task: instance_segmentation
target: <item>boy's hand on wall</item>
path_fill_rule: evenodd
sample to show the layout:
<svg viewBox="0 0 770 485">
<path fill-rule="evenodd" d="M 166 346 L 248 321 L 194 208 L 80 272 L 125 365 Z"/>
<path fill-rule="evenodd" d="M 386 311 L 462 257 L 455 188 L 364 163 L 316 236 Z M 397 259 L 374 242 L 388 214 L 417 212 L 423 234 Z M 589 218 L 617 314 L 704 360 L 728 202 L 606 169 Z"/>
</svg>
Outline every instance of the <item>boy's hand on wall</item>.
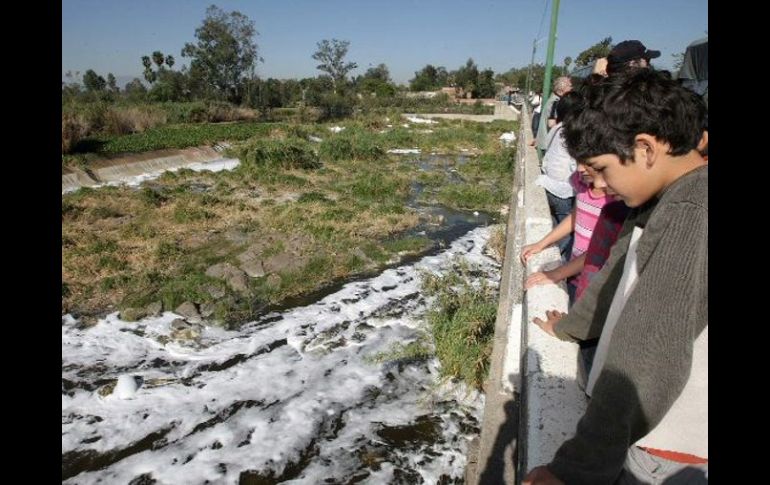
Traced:
<svg viewBox="0 0 770 485">
<path fill-rule="evenodd" d="M 533 323 L 540 327 L 544 331 L 550 335 L 556 337 L 554 330 L 555 325 L 567 314 L 554 310 L 546 310 L 546 320 L 544 321 L 537 317 L 533 319 Z"/>
</svg>

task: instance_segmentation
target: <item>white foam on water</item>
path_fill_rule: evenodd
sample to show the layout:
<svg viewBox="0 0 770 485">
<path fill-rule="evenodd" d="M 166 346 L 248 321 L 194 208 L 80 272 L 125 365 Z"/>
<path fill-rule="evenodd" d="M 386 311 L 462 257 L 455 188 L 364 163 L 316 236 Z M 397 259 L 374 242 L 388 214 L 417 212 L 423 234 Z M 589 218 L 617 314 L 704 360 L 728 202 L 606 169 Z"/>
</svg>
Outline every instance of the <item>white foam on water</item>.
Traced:
<svg viewBox="0 0 770 485">
<path fill-rule="evenodd" d="M 410 149 L 391 149 L 387 150 L 387 153 L 398 154 L 418 154 L 421 152 L 420 149 L 416 148 L 412 148 Z"/>
<path fill-rule="evenodd" d="M 195 162 L 184 166 L 168 168 L 146 172 L 139 175 L 125 177 L 120 180 L 112 181 L 106 183 L 87 186 L 94 189 L 106 186 L 119 186 L 123 185 L 131 187 L 140 186 L 143 182 L 159 178 L 164 172 L 175 172 L 181 169 L 189 169 L 195 171 L 205 171 L 217 172 L 225 170 L 232 170 L 241 164 L 239 159 L 223 159 L 214 160 L 207 162 Z M 73 192 L 80 187 L 74 187 L 62 191 L 62 194 Z"/>
<path fill-rule="evenodd" d="M 407 117 L 407 120 L 413 123 L 422 124 L 438 124 L 438 122 L 431 119 L 422 118 L 416 117 Z"/>
<path fill-rule="evenodd" d="M 81 472 L 67 483 L 125 483 L 146 472 L 161 483 L 234 483 L 245 470 L 290 479 L 292 483 L 318 483 L 329 477 L 341 482 L 357 474 L 368 474 L 367 483 L 387 482 L 396 474 L 409 473 L 433 484 L 442 476 L 462 477 L 468 441 L 476 434 L 483 407 L 484 395 L 468 392 L 463 386 L 439 380 L 438 360 L 378 363 L 377 354 L 418 339 L 425 327 L 424 316 L 430 302 L 420 291 L 420 272 L 445 273 L 462 257 L 481 270 L 484 278 L 496 285 L 500 266 L 481 252 L 491 229 L 477 227 L 440 254 L 424 257 L 415 264 L 389 269 L 370 279 L 352 282 L 316 303 L 265 316 L 234 331 L 205 326 L 198 344 L 167 342 L 176 315 L 170 312 L 138 322 L 124 322 L 113 313 L 87 329 L 69 315 L 62 318 L 62 460 L 75 462 L 71 453 L 90 451 L 103 454 L 135 447 L 132 454 L 101 469 Z M 438 439 L 413 439 L 398 446 L 379 435 L 389 428 L 413 425 L 428 419 Z M 119 399 L 114 392 L 105 396 L 97 390 L 125 375 L 141 379 L 142 384 L 127 399 Z"/>
</svg>

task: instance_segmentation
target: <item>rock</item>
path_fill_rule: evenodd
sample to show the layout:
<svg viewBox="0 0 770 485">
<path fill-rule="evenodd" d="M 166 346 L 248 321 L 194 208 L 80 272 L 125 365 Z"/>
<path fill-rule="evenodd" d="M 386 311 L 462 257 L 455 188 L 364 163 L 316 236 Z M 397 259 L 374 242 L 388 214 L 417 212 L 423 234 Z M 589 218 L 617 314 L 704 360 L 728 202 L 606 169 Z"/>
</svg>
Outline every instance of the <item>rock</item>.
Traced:
<svg viewBox="0 0 770 485">
<path fill-rule="evenodd" d="M 188 321 L 192 323 L 198 323 L 202 322 L 202 319 L 195 304 L 189 301 L 185 301 L 185 302 L 175 309 L 175 314 L 176 313 L 184 317 Z"/>
<path fill-rule="evenodd" d="M 207 319 L 213 315 L 215 310 L 215 305 L 211 303 L 205 303 L 200 306 L 200 313 L 202 317 Z"/>
<path fill-rule="evenodd" d="M 225 289 L 220 286 L 215 285 L 208 285 L 204 288 L 212 297 L 217 299 L 222 298 L 226 295 Z M 204 317 L 203 313 L 201 313 Z"/>
<path fill-rule="evenodd" d="M 248 280 L 245 272 L 237 267 L 229 263 L 219 263 L 208 268 L 205 274 L 208 276 L 225 280 L 230 287 L 234 290 L 243 293 L 248 293 Z"/>
<path fill-rule="evenodd" d="M 361 260 L 367 263 L 371 262 L 371 260 L 366 254 L 360 247 L 356 247 L 356 248 L 352 250 L 351 254 Z"/>
<path fill-rule="evenodd" d="M 273 273 L 281 271 L 294 271 L 302 268 L 306 262 L 306 259 L 295 253 L 287 252 L 282 252 L 261 261 L 265 271 L 269 273 Z"/>
<path fill-rule="evenodd" d="M 120 319 L 126 321 L 137 321 L 143 318 L 148 315 L 146 308 L 140 308 L 130 307 L 124 309 L 120 311 L 119 316 Z"/>
<path fill-rule="evenodd" d="M 182 342 L 197 341 L 200 339 L 203 328 L 198 323 L 191 323 L 182 319 L 175 319 L 171 324 L 172 331 L 170 337 L 171 339 Z"/>
<path fill-rule="evenodd" d="M 118 379 L 113 394 L 120 399 L 128 399 L 134 396 L 141 384 L 141 379 L 128 375 L 121 375 Z"/>
<path fill-rule="evenodd" d="M 172 320 L 171 327 L 172 331 L 181 330 L 187 329 L 191 325 L 186 320 L 179 318 Z"/>
<path fill-rule="evenodd" d="M 280 286 L 282 280 L 280 276 L 276 274 L 270 274 L 267 279 L 267 283 L 271 286 L 275 287 Z"/>
<path fill-rule="evenodd" d="M 112 381 L 99 388 L 97 392 L 100 396 L 105 397 L 113 393 L 114 390 L 116 386 L 116 381 Z"/>
<path fill-rule="evenodd" d="M 246 273 L 249 277 L 256 278 L 261 277 L 265 275 L 265 271 L 262 264 L 261 258 L 259 254 L 262 248 L 252 247 L 237 256 L 240 263 L 240 269 Z"/>
<path fill-rule="evenodd" d="M 145 310 L 148 316 L 160 316 L 163 310 L 163 306 L 161 301 L 155 301 L 146 306 L 144 310 Z"/>
</svg>

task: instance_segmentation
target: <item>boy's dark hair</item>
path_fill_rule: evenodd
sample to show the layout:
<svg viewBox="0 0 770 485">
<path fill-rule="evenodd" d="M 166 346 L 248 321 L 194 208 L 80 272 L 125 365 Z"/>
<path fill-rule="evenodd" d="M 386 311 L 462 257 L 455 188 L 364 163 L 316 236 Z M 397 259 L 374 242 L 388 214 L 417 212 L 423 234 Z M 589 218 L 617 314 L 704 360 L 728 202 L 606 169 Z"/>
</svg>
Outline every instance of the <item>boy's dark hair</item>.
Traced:
<svg viewBox="0 0 770 485">
<path fill-rule="evenodd" d="M 582 105 L 582 96 L 574 91 L 570 91 L 562 96 L 555 105 L 555 109 L 557 122 L 563 122 L 579 109 Z"/>
<path fill-rule="evenodd" d="M 634 137 L 643 132 L 671 145 L 668 154 L 675 156 L 683 155 L 696 148 L 700 140 L 707 112 L 705 105 L 699 96 L 683 87 L 664 73 L 648 69 L 633 69 L 615 75 L 595 84 L 585 83 L 581 90 L 583 102 L 577 111 L 564 122 L 564 133 L 568 151 L 573 158 L 579 160 L 604 154 L 616 154 L 622 161 L 633 160 Z"/>
</svg>

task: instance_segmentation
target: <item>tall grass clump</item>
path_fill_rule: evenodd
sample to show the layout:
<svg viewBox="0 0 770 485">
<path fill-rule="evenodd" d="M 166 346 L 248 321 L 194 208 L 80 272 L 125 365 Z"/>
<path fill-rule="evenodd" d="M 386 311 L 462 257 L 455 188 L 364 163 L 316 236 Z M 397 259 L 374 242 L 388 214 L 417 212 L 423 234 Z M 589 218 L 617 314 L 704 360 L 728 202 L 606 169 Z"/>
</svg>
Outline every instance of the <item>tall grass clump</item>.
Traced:
<svg viewBox="0 0 770 485">
<path fill-rule="evenodd" d="M 338 135 L 325 139 L 321 144 L 320 153 L 323 158 L 334 160 L 379 160 L 385 156 L 385 150 L 378 144 L 374 135 L 367 133 L 360 133 L 352 136 L 348 135 Z"/>
<path fill-rule="evenodd" d="M 427 273 L 422 275 L 422 288 L 426 295 L 435 297 L 434 303 L 428 314 L 428 320 L 434 339 L 435 353 L 441 364 L 441 375 L 460 379 L 473 388 L 481 390 L 488 371 L 492 349 L 497 306 L 497 292 L 485 281 L 474 283 L 472 277 L 473 270 L 466 262 L 461 262 L 457 267 L 444 276 Z"/>
<path fill-rule="evenodd" d="M 301 169 L 316 169 L 321 167 L 321 163 L 311 144 L 307 141 L 295 138 L 290 138 L 285 140 L 275 140 L 253 139 L 232 148 L 229 153 L 239 159 L 246 168 L 250 166 L 255 167 L 267 166 L 288 169 L 296 168 Z"/>
</svg>

